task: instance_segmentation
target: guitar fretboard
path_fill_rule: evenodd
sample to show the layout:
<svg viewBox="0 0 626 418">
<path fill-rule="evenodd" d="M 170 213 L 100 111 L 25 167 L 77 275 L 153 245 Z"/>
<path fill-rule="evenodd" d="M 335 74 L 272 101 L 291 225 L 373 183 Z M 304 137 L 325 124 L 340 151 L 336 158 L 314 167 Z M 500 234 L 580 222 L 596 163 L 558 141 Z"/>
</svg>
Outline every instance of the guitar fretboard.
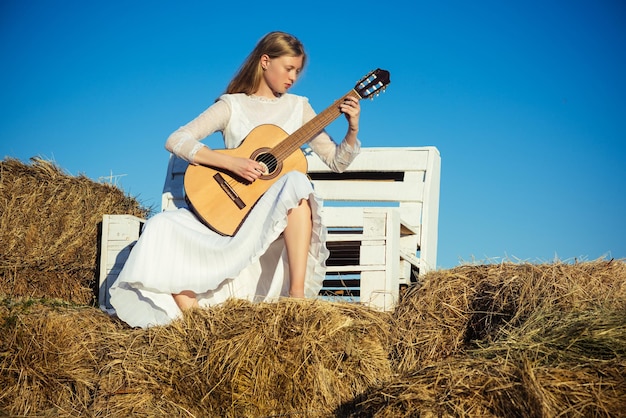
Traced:
<svg viewBox="0 0 626 418">
<path fill-rule="evenodd" d="M 289 156 L 304 144 L 320 132 L 340 115 L 339 105 L 348 97 L 352 96 L 359 99 L 361 98 L 355 90 L 351 90 L 327 108 L 301 127 L 279 144 L 274 147 L 270 152 L 277 160 L 281 161 Z"/>
</svg>

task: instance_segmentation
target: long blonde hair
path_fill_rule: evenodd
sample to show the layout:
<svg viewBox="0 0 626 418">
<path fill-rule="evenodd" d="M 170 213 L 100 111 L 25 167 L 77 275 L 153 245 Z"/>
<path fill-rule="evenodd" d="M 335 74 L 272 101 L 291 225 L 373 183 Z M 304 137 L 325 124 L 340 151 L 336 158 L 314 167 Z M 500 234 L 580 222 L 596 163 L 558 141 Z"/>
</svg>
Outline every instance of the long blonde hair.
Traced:
<svg viewBox="0 0 626 418">
<path fill-rule="evenodd" d="M 258 42 L 256 46 L 246 59 L 237 73 L 230 82 L 225 92 L 226 94 L 243 93 L 250 95 L 256 91 L 260 85 L 263 71 L 261 65 L 260 59 L 263 55 L 267 55 L 271 58 L 275 58 L 283 56 L 298 57 L 303 56 L 302 67 L 304 67 L 306 60 L 306 55 L 303 44 L 294 36 L 284 32 L 275 31 L 267 34 Z"/>
</svg>

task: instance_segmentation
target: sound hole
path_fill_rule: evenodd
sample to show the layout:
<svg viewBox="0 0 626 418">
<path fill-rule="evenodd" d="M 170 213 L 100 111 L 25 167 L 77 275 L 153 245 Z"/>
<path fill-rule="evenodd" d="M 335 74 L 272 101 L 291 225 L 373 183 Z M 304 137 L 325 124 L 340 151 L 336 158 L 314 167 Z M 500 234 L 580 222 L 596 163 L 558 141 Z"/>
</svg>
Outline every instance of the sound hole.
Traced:
<svg viewBox="0 0 626 418">
<path fill-rule="evenodd" d="M 277 159 L 271 154 L 267 153 L 263 153 L 258 155 L 255 160 L 264 166 L 265 171 L 264 174 L 269 175 L 277 170 L 278 163 Z"/>
</svg>

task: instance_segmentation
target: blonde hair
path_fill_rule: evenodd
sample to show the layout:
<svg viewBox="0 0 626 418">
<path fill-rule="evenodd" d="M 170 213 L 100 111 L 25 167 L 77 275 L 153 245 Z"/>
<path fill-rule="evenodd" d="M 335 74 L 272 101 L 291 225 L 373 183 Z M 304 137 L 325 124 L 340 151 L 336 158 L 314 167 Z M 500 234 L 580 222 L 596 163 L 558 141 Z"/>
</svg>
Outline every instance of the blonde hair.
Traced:
<svg viewBox="0 0 626 418">
<path fill-rule="evenodd" d="M 260 60 L 263 55 L 268 55 L 271 59 L 283 56 L 297 57 L 303 56 L 302 66 L 304 67 L 306 60 L 306 55 L 303 44 L 294 36 L 284 32 L 276 31 L 267 34 L 260 40 L 244 62 L 237 73 L 230 82 L 225 92 L 226 94 L 243 93 L 250 95 L 259 89 L 263 72 Z"/>
</svg>

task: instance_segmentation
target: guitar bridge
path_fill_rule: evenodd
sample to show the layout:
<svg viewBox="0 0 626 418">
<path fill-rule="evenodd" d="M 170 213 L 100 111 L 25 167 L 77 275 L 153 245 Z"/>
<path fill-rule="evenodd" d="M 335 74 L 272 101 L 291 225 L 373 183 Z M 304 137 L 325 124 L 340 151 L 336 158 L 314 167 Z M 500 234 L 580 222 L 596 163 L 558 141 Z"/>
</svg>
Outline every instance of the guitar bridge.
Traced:
<svg viewBox="0 0 626 418">
<path fill-rule="evenodd" d="M 246 206 L 242 199 L 239 196 L 226 181 L 220 173 L 216 173 L 213 177 L 227 195 L 236 205 L 240 210 Z"/>
</svg>

